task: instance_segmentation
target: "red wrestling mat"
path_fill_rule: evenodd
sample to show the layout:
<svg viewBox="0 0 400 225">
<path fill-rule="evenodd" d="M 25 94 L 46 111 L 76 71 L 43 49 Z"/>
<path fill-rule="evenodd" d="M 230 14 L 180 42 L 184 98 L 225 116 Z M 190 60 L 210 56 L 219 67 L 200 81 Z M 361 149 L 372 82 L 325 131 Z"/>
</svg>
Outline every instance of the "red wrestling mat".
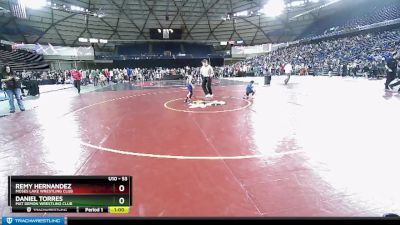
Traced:
<svg viewBox="0 0 400 225">
<path fill-rule="evenodd" d="M 0 154 L 1 160 L 0 205 L 2 213 L 7 215 L 7 175 L 132 175 L 134 202 L 129 216 L 380 216 L 384 213 L 400 210 L 399 184 L 384 175 L 388 172 L 400 171 L 396 157 L 384 157 L 395 154 L 399 150 L 389 147 L 397 140 L 394 132 L 385 132 L 381 123 L 369 121 L 371 104 L 382 105 L 373 114 L 385 115 L 389 112 L 395 113 L 398 106 L 379 96 L 375 97 L 370 96 L 371 91 L 354 92 L 353 82 L 324 85 L 322 80 L 301 80 L 293 86 L 276 85 L 266 88 L 258 87 L 255 100 L 243 100 L 245 85 L 214 86 L 214 98 L 195 103 L 209 106 L 190 108 L 190 104 L 183 102 L 188 91 L 179 88 L 93 92 L 61 100 L 56 98 L 35 109 L 0 119 Z M 367 122 L 388 136 L 383 143 L 380 135 L 366 130 Z M 193 100 L 205 100 L 200 87 L 196 86 Z M 356 108 L 352 107 L 356 99 L 369 98 L 365 103 L 358 101 Z M 339 93 L 328 88 L 343 85 Z M 315 87 L 324 87 L 323 93 Z"/>
</svg>

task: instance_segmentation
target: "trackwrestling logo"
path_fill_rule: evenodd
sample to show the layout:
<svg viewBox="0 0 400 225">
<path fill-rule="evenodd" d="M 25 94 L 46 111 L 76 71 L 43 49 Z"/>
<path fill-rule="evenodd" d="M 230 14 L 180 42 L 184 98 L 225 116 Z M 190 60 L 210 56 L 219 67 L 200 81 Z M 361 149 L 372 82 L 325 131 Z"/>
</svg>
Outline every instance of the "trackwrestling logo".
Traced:
<svg viewBox="0 0 400 225">
<path fill-rule="evenodd" d="M 196 108 L 205 108 L 211 106 L 219 106 L 224 105 L 227 103 L 223 101 L 213 100 L 212 101 L 206 100 L 195 100 L 189 104 L 189 108 L 191 109 Z"/>
<path fill-rule="evenodd" d="M 24 225 L 35 225 L 46 224 L 59 225 L 63 225 L 65 224 L 65 220 L 64 217 L 3 217 L 2 220 L 2 224 L 17 225 L 23 224 Z"/>
</svg>

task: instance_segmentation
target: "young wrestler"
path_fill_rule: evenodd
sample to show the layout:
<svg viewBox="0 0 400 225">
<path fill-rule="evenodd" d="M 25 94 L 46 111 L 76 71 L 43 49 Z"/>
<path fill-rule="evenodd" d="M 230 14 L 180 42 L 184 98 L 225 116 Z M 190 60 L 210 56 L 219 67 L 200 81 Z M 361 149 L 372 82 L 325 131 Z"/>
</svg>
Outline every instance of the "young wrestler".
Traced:
<svg viewBox="0 0 400 225">
<path fill-rule="evenodd" d="M 254 81 L 250 81 L 250 82 L 246 87 L 246 93 L 244 99 L 248 99 L 250 94 L 252 94 L 253 97 L 255 93 L 254 86 Z"/>
<path fill-rule="evenodd" d="M 193 81 L 193 77 L 190 75 L 189 74 L 187 81 L 187 87 L 188 93 L 185 100 L 185 104 L 186 103 L 190 102 L 189 103 L 193 100 L 191 100 L 193 95 L 194 86 Z"/>
</svg>

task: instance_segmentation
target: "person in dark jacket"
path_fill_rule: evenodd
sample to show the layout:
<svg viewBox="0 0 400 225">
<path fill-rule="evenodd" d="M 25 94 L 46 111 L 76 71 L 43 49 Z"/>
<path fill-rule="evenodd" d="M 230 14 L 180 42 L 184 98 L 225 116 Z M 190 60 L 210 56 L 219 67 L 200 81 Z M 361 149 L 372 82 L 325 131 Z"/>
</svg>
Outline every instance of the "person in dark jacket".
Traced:
<svg viewBox="0 0 400 225">
<path fill-rule="evenodd" d="M 15 113 L 14 96 L 17 101 L 19 107 L 21 111 L 25 111 L 25 109 L 24 105 L 22 101 L 21 86 L 21 82 L 19 77 L 14 74 L 10 67 L 11 66 L 6 65 L 3 72 L 1 73 L 0 78 L 4 89 L 7 94 L 9 101 L 9 109 L 10 113 Z"/>
<path fill-rule="evenodd" d="M 393 80 L 395 80 L 397 74 L 398 60 L 397 61 L 398 57 L 397 51 L 393 51 L 395 52 L 392 52 L 392 57 L 388 59 L 387 59 L 386 63 L 387 75 L 387 79 L 385 83 L 385 89 L 388 90 L 393 90 L 393 88 L 399 85 L 400 85 L 400 81 L 390 84 Z M 399 91 L 400 93 L 400 88 Z"/>
<path fill-rule="evenodd" d="M 378 79 L 378 70 L 377 63 L 375 62 L 373 62 L 372 65 L 371 71 L 372 70 L 371 74 L 372 78 Z"/>
</svg>

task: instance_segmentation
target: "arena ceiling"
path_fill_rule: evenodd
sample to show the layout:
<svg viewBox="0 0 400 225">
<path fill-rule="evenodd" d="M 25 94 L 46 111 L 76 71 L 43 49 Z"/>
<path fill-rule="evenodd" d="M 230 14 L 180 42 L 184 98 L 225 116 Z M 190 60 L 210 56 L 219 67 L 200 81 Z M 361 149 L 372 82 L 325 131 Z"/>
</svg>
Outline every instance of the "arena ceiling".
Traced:
<svg viewBox="0 0 400 225">
<path fill-rule="evenodd" d="M 183 41 L 197 41 L 217 43 L 221 41 L 236 40 L 243 40 L 246 45 L 284 42 L 294 40 L 310 24 L 317 19 L 334 12 L 333 7 L 322 7 L 325 3 L 339 0 L 302 0 L 304 5 L 296 7 L 287 8 L 282 15 L 275 17 L 268 17 L 257 12 L 270 0 L 67 0 L 63 1 L 52 0 L 51 4 L 81 7 L 81 10 L 87 10 L 97 16 L 89 15 L 76 11 L 69 11 L 54 9 L 50 7 L 32 7 L 37 9 L 26 8 L 25 18 L 16 17 L 13 8 L 20 0 L 0 0 L 0 39 L 29 43 L 38 43 L 58 45 L 67 45 L 71 46 L 82 45 L 79 41 L 79 37 L 106 39 L 109 43 L 96 45 L 100 50 L 111 49 L 117 44 L 130 43 L 136 41 L 149 40 L 149 28 L 170 28 L 183 29 Z M 245 11 L 254 13 L 250 16 L 232 16 L 236 13 Z M 302 16 L 292 17 L 311 10 L 312 11 Z M 284 0 L 286 4 L 295 1 L 300 0 Z M 31 4 L 36 4 L 38 0 L 33 0 Z M 227 19 L 228 14 L 231 18 Z"/>
</svg>

